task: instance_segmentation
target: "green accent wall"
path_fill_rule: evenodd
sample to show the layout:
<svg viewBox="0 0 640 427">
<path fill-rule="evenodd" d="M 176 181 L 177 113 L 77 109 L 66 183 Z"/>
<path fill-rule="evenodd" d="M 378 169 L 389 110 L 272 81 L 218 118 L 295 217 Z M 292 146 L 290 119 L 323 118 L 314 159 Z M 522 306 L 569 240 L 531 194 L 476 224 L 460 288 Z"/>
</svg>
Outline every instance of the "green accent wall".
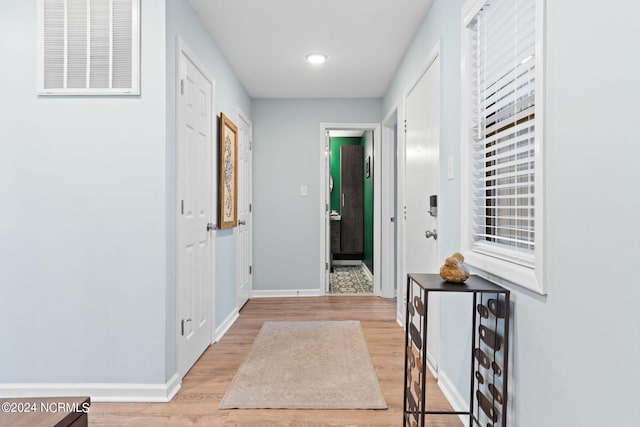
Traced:
<svg viewBox="0 0 640 427">
<path fill-rule="evenodd" d="M 332 137 L 330 140 L 330 172 L 334 182 L 334 187 L 331 196 L 330 209 L 339 212 L 341 211 L 340 206 L 340 147 L 344 145 L 361 145 L 362 139 L 358 137 Z"/>
<path fill-rule="evenodd" d="M 330 209 L 340 212 L 340 147 L 344 145 L 362 145 L 364 149 L 363 173 L 364 181 L 364 246 L 363 262 L 373 274 L 373 181 L 374 177 L 373 170 L 373 141 L 372 132 L 367 132 L 361 137 L 332 137 L 330 141 L 330 172 L 333 178 L 334 187 L 331 193 Z M 371 176 L 366 179 L 366 159 L 370 157 Z M 336 255 L 336 259 L 342 259 L 342 255 Z"/>
<path fill-rule="evenodd" d="M 371 131 L 366 131 L 362 138 L 362 144 L 364 147 L 364 162 L 363 166 L 364 188 L 364 248 L 363 261 L 371 273 L 374 273 L 373 256 L 373 216 L 374 190 L 373 185 L 374 181 L 373 158 L 373 136 Z M 367 158 L 370 162 L 370 177 L 367 179 L 366 168 Z"/>
</svg>

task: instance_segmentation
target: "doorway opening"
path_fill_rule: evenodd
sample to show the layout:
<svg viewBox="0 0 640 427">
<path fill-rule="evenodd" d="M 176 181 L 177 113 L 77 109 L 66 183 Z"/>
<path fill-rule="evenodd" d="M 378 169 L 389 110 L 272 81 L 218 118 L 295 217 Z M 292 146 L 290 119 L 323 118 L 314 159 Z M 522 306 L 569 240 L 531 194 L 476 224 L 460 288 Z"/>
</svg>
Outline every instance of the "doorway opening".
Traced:
<svg viewBox="0 0 640 427">
<path fill-rule="evenodd" d="M 380 162 L 380 136 L 381 128 L 379 124 L 338 123 L 334 124 L 322 123 L 321 128 L 321 188 L 325 189 L 320 195 L 321 219 L 321 280 L 320 289 L 322 294 L 370 294 L 381 295 L 379 268 L 380 262 L 380 180 L 376 175 Z"/>
<path fill-rule="evenodd" d="M 373 294 L 373 189 L 374 177 L 371 170 L 371 165 L 373 154 L 373 130 L 329 130 L 329 163 L 330 255 L 329 294 Z"/>
</svg>

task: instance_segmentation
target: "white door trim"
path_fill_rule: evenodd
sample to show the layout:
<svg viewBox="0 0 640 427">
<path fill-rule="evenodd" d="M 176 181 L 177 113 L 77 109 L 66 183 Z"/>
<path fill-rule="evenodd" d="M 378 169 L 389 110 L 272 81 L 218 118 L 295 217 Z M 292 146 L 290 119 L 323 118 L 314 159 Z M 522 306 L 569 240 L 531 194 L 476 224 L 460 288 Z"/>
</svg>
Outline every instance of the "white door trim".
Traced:
<svg viewBox="0 0 640 427">
<path fill-rule="evenodd" d="M 395 129 L 400 129 L 398 122 L 398 106 L 394 105 L 383 121 L 382 125 L 381 164 L 383 164 L 380 175 L 381 187 L 381 232 L 380 269 L 382 285 L 382 296 L 390 298 L 397 297 L 401 286 L 394 290 L 394 283 L 399 284 L 398 277 L 394 277 L 393 268 L 397 262 L 399 248 L 388 245 L 382 245 L 383 237 L 386 242 L 397 241 L 394 231 L 394 224 L 390 221 L 393 216 L 397 234 L 400 221 L 399 216 L 398 203 L 394 209 L 393 200 L 400 203 L 400 198 L 395 196 L 397 189 L 393 184 L 397 182 L 395 178 L 398 173 L 398 166 L 396 162 L 396 151 L 398 146 L 399 132 Z M 400 307 L 402 298 L 398 298 L 398 311 Z"/>
<path fill-rule="evenodd" d="M 331 203 L 326 197 L 326 189 L 329 184 L 329 173 L 328 166 L 325 162 L 325 145 L 327 132 L 333 130 L 352 130 L 373 131 L 374 145 L 373 171 L 374 175 L 374 219 L 373 223 L 374 229 L 373 237 L 374 245 L 374 270 L 373 274 L 374 280 L 374 295 L 381 295 L 381 279 L 376 267 L 380 265 L 380 252 L 381 241 L 380 236 L 381 222 L 381 190 L 380 179 L 375 179 L 381 165 L 381 125 L 377 123 L 320 123 L 320 154 L 319 158 L 320 178 L 319 204 L 321 221 L 319 226 L 320 246 L 320 263 L 319 268 L 320 276 L 319 287 L 320 295 L 325 295 L 328 290 L 328 273 L 326 266 L 330 261 L 328 255 L 329 241 L 327 204 Z"/>
<path fill-rule="evenodd" d="M 186 374 L 181 367 L 181 354 L 180 347 L 182 342 L 181 338 L 180 317 L 180 287 L 179 279 L 181 275 L 179 269 L 181 265 L 178 259 L 179 255 L 180 229 L 178 225 L 178 216 L 180 212 L 180 183 L 181 177 L 180 164 L 176 149 L 176 204 L 175 208 L 176 216 L 176 275 L 175 298 L 176 370 L 180 379 Z M 181 59 L 183 55 L 188 58 L 211 84 L 212 89 L 210 110 L 211 114 L 215 114 L 215 104 L 216 82 L 214 77 L 192 51 L 181 37 L 177 37 L 176 50 L 176 124 L 181 122 L 180 98 L 181 94 Z M 210 317 L 208 320 L 211 325 L 211 335 L 209 339 L 210 343 L 215 343 L 215 240 L 215 231 L 211 231 L 210 236 L 210 260 L 211 274 L 210 293 L 211 297 L 209 301 L 208 313 Z M 212 118 L 211 123 L 212 148 L 210 162 L 213 180 L 212 188 L 217 188 L 216 164 L 217 160 L 216 139 L 216 120 Z M 211 199 L 211 223 L 216 223 L 217 199 L 214 195 Z M 176 147 L 178 146 L 179 130 L 176 125 Z"/>
</svg>

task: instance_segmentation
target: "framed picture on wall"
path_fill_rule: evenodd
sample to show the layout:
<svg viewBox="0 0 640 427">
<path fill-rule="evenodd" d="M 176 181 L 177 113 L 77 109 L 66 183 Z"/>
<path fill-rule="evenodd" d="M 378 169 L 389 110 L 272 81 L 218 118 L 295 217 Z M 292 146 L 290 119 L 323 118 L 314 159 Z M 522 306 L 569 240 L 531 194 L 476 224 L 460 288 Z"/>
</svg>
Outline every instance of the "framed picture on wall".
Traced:
<svg viewBox="0 0 640 427">
<path fill-rule="evenodd" d="M 237 126 L 227 117 L 222 113 L 220 114 L 219 137 L 219 177 L 218 222 L 220 230 L 237 226 L 237 169 L 238 131 Z"/>
</svg>

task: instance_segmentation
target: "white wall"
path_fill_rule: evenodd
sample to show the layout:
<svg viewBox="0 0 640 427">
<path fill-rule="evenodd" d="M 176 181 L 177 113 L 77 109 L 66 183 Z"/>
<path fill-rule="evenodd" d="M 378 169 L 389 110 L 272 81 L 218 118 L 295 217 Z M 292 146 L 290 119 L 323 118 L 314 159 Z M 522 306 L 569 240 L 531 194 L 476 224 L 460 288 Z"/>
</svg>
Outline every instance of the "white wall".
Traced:
<svg viewBox="0 0 640 427">
<path fill-rule="evenodd" d="M 511 367 L 513 378 L 510 388 L 512 426 L 629 426 L 638 424 L 633 411 L 638 396 L 637 385 L 640 380 L 640 320 L 637 260 L 640 255 L 640 228 L 636 219 L 640 204 L 640 172 L 636 165 L 640 150 L 640 137 L 635 127 L 640 114 L 640 40 L 635 26 L 640 18 L 640 5 L 620 1 L 609 2 L 604 8 L 601 2 L 569 0 L 561 2 L 548 2 L 546 137 L 546 230 L 545 237 L 547 296 L 539 296 L 514 285 L 506 284 L 512 291 L 514 331 Z M 441 211 L 443 256 L 457 249 L 459 244 L 459 202 L 460 26 L 461 0 L 437 0 L 416 37 L 384 101 L 385 114 L 402 96 L 404 89 L 418 71 L 424 58 L 440 38 L 442 45 L 442 94 L 443 100 L 441 161 L 444 166 L 449 155 L 454 157 L 456 168 L 454 182 L 442 177 L 443 189 Z M 459 298 L 442 298 L 442 371 L 451 379 L 463 397 L 468 395 L 467 373 L 470 331 L 463 326 L 469 318 L 470 303 Z"/>
<path fill-rule="evenodd" d="M 320 126 L 322 122 L 373 123 L 381 121 L 381 99 L 253 99 L 254 155 L 254 289 L 258 291 L 304 289 L 320 289 L 319 264 L 321 260 L 319 235 L 320 223 L 319 203 L 320 193 Z M 308 186 L 308 197 L 300 197 L 300 185 Z"/>
<path fill-rule="evenodd" d="M 0 15 L 0 53 L 3 59 L 0 70 L 3 92 L 0 101 L 0 313 L 0 383 L 165 383 L 166 224 L 165 141 L 165 71 L 164 2 L 142 1 L 142 95 L 116 97 L 36 97 L 36 1 L 5 0 Z"/>
</svg>

